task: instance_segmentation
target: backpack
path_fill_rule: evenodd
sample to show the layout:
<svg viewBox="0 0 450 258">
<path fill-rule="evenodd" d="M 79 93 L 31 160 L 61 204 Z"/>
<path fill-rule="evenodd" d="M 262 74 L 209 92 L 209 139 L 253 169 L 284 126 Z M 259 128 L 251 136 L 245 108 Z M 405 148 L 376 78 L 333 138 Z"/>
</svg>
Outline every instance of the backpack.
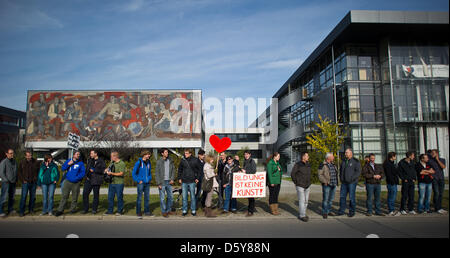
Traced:
<svg viewBox="0 0 450 258">
<path fill-rule="evenodd" d="M 138 168 L 136 172 L 136 175 L 139 175 L 140 168 L 144 165 L 142 165 L 142 161 L 140 158 L 139 161 L 140 163 Z M 150 163 L 150 160 L 149 161 Z"/>
</svg>

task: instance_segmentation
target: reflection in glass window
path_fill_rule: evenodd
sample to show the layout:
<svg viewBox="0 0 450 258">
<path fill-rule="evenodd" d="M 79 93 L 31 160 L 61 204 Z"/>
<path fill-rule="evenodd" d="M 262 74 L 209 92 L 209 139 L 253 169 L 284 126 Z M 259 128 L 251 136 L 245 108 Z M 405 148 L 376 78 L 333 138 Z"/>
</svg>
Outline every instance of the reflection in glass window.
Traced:
<svg viewBox="0 0 450 258">
<path fill-rule="evenodd" d="M 372 57 L 368 56 L 359 56 L 358 59 L 358 66 L 361 67 L 372 67 Z"/>
</svg>

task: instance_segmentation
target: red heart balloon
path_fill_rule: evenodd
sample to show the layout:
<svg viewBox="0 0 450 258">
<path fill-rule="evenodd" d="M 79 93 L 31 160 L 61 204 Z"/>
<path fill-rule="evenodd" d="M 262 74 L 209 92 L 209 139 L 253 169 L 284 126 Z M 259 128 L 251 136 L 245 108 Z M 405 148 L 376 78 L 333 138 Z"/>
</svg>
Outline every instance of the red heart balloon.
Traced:
<svg viewBox="0 0 450 258">
<path fill-rule="evenodd" d="M 220 153 L 228 149 L 232 143 L 230 138 L 226 137 L 225 137 L 221 139 L 217 136 L 215 135 L 211 135 L 209 139 L 209 141 L 210 143 L 217 152 Z"/>
</svg>

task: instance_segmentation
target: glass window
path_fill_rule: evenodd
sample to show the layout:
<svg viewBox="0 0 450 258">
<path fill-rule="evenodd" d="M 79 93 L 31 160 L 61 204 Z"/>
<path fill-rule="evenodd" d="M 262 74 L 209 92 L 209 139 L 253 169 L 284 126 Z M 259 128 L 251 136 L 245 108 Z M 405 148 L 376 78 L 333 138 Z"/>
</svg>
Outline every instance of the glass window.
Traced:
<svg viewBox="0 0 450 258">
<path fill-rule="evenodd" d="M 360 94 L 363 95 L 373 95 L 374 93 L 374 85 L 370 83 L 361 83 L 359 84 L 360 88 Z"/>
<path fill-rule="evenodd" d="M 349 96 L 349 107 L 350 121 L 360 121 L 360 109 L 359 96 Z"/>
<path fill-rule="evenodd" d="M 358 63 L 359 65 L 357 66 L 362 67 L 372 67 L 372 57 L 370 56 L 359 56 L 358 59 Z"/>
<path fill-rule="evenodd" d="M 358 61 L 357 56 L 347 56 L 347 61 L 348 67 L 358 67 Z"/>
<path fill-rule="evenodd" d="M 358 74 L 359 72 L 357 68 L 349 68 L 347 73 L 347 79 L 351 81 L 352 80 L 359 80 L 359 74 Z"/>
</svg>

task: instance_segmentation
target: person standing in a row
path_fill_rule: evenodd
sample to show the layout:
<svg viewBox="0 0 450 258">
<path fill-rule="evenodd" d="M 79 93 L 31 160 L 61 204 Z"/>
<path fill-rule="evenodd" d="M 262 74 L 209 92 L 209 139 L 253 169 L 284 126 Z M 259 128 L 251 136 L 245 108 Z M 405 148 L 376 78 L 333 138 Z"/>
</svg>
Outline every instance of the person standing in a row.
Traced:
<svg viewBox="0 0 450 258">
<path fill-rule="evenodd" d="M 205 164 L 203 168 L 204 174 L 204 175 L 203 179 L 207 181 L 209 180 L 213 180 L 212 189 L 208 192 L 206 193 L 205 206 L 205 216 L 208 217 L 216 217 L 213 213 L 213 212 L 211 208 L 212 202 L 212 197 L 215 190 L 217 191 L 219 186 L 219 185 L 216 179 L 216 175 L 213 167 L 214 157 L 208 154 L 205 158 Z"/>
<path fill-rule="evenodd" d="M 112 215 L 114 208 L 114 199 L 117 194 L 117 202 L 118 200 L 116 216 L 122 215 L 123 211 L 124 203 L 123 199 L 124 185 L 124 177 L 126 170 L 126 164 L 121 160 L 118 152 L 114 150 L 111 154 L 111 163 L 105 171 L 108 176 L 112 176 L 112 179 L 108 189 L 108 209 L 105 215 Z"/>
<path fill-rule="evenodd" d="M 421 154 L 419 157 L 419 161 L 416 165 L 416 170 L 418 182 L 419 193 L 418 212 L 419 214 L 424 213 L 431 213 L 430 204 L 431 199 L 432 187 L 433 176 L 435 173 L 434 169 L 429 165 L 429 160 L 427 154 Z"/>
<path fill-rule="evenodd" d="M 41 164 L 37 180 L 37 186 L 42 189 L 43 201 L 43 210 L 41 216 L 48 214 L 49 216 L 53 216 L 54 196 L 57 182 L 58 182 L 60 177 L 60 173 L 57 165 L 53 161 L 53 157 L 49 154 L 44 155 L 44 162 Z"/>
<path fill-rule="evenodd" d="M 226 161 L 227 159 L 227 162 L 224 169 L 222 181 L 225 195 L 224 205 L 223 206 L 223 211 L 222 213 L 226 214 L 231 210 L 232 213 L 236 213 L 237 209 L 237 200 L 236 198 L 232 198 L 233 180 L 233 174 L 237 172 L 240 172 L 240 169 L 238 165 L 237 165 L 233 162 L 233 158 L 231 156 L 227 156 Z"/>
<path fill-rule="evenodd" d="M 402 215 L 407 215 L 406 208 L 406 203 L 408 202 L 407 206 L 409 214 L 416 214 L 414 210 L 415 180 L 416 182 L 417 178 L 414 162 L 415 156 L 414 152 L 410 151 L 406 153 L 406 158 L 402 159 L 398 164 L 398 168 L 399 176 L 402 182 L 401 193 L 401 204 L 400 211 Z"/>
<path fill-rule="evenodd" d="M 256 172 L 256 165 L 255 161 L 251 158 L 251 154 L 250 150 L 246 150 L 244 153 L 244 163 L 242 171 L 243 172 L 247 174 L 255 174 Z M 254 212 L 256 211 L 255 208 L 255 198 L 248 198 L 248 210 L 246 216 L 246 217 L 253 216 Z"/>
<path fill-rule="evenodd" d="M 75 213 L 77 209 L 77 204 L 78 198 L 80 191 L 80 186 L 81 182 L 85 175 L 85 166 L 83 162 L 80 158 L 80 151 L 75 151 L 72 158 L 68 159 L 62 166 L 62 170 L 67 172 L 65 176 L 65 181 L 62 190 L 62 198 L 59 206 L 55 216 L 61 216 L 64 212 L 65 205 L 69 197 L 70 193 L 72 193 L 72 200 L 70 212 Z"/>
<path fill-rule="evenodd" d="M 18 165 L 14 158 L 14 149 L 8 149 L 6 153 L 6 158 L 0 162 L 0 182 L 1 186 L 0 205 L 0 217 L 4 217 L 8 214 L 13 213 L 15 190 L 16 190 L 17 172 Z M 3 207 L 6 202 L 8 202 L 8 207 L 7 214 L 4 213 Z"/>
<path fill-rule="evenodd" d="M 26 201 L 29 192 L 29 201 L 28 210 L 30 215 L 33 215 L 34 211 L 35 202 L 36 198 L 37 178 L 39 172 L 40 162 L 33 158 L 31 151 L 25 151 L 25 159 L 19 164 L 18 175 L 18 180 L 22 183 L 22 187 L 21 198 L 19 207 L 19 215 L 20 217 L 24 216 L 25 212 L 26 205 Z"/>
<path fill-rule="evenodd" d="M 336 167 L 334 164 L 334 153 L 327 153 L 324 161 L 319 168 L 318 174 L 319 180 L 322 185 L 323 198 L 322 205 L 322 215 L 324 219 L 327 219 L 329 215 L 331 216 L 335 216 L 335 213 L 331 212 L 332 204 L 335 196 L 335 192 L 338 185 L 338 172 Z"/>
<path fill-rule="evenodd" d="M 90 154 L 90 158 L 87 163 L 87 168 L 86 177 L 83 189 L 83 202 L 84 210 L 81 214 L 87 214 L 89 210 L 89 196 L 91 191 L 95 192 L 94 193 L 94 197 L 92 207 L 92 214 L 96 214 L 98 208 L 99 202 L 100 188 L 103 182 L 104 172 L 106 165 L 103 159 L 98 156 L 98 152 L 95 150 L 91 150 Z"/>
<path fill-rule="evenodd" d="M 388 192 L 387 202 L 388 208 L 388 215 L 391 216 L 397 216 L 401 214 L 397 212 L 395 212 L 395 202 L 397 198 L 397 187 L 399 184 L 399 174 L 397 165 L 393 162 L 396 160 L 396 153 L 394 152 L 389 152 L 386 160 L 383 164 L 383 168 L 385 173 L 386 179 L 386 185 Z"/>
<path fill-rule="evenodd" d="M 178 175 L 179 183 L 182 184 L 183 205 L 182 206 L 182 215 L 186 217 L 188 210 L 188 193 L 190 194 L 191 202 L 191 212 L 192 216 L 196 216 L 196 200 L 195 193 L 196 185 L 199 181 L 199 164 L 197 159 L 192 156 L 192 150 L 188 149 L 183 153 L 185 154 L 180 163 L 178 170 Z"/>
<path fill-rule="evenodd" d="M 133 180 L 137 183 L 137 192 L 136 209 L 136 213 L 138 218 L 142 218 L 141 202 L 142 198 L 142 193 L 144 196 L 144 212 L 145 216 L 153 216 L 150 210 L 149 201 L 150 203 L 150 183 L 152 179 L 151 170 L 151 164 L 150 159 L 151 153 L 147 150 L 141 151 L 141 157 L 135 164 L 132 173 Z"/>
<path fill-rule="evenodd" d="M 375 215 L 380 216 L 385 216 L 381 211 L 381 181 L 384 177 L 384 173 L 383 169 L 381 165 L 375 163 L 375 158 L 376 160 L 375 154 L 371 153 L 369 156 L 369 161 L 363 166 L 362 173 L 365 179 L 367 199 L 366 202 L 367 212 L 366 216 L 372 216 L 372 212 L 373 198 L 375 198 Z"/>
<path fill-rule="evenodd" d="M 430 166 L 434 169 L 435 173 L 433 179 L 432 186 L 434 194 L 433 195 L 433 200 L 434 206 L 436 213 L 444 214 L 448 213 L 442 208 L 442 201 L 445 188 L 445 182 L 444 169 L 446 169 L 446 160 L 439 157 L 439 152 L 437 149 L 433 149 L 429 156 L 429 162 Z"/>
<path fill-rule="evenodd" d="M 170 158 L 168 149 L 165 148 L 160 151 L 161 157 L 156 164 L 155 173 L 156 183 L 158 186 L 159 191 L 161 212 L 163 217 L 167 217 L 172 213 L 171 208 L 172 210 L 173 198 L 172 185 L 174 184 L 175 176 L 175 169 L 173 161 Z M 167 195 L 167 200 L 165 199 Z"/>
<path fill-rule="evenodd" d="M 360 161 L 353 157 L 353 152 L 351 148 L 347 148 L 345 152 L 345 158 L 341 164 L 340 173 L 341 188 L 340 191 L 340 207 L 339 211 L 337 215 L 339 216 L 343 215 L 346 209 L 347 205 L 347 195 L 349 195 L 350 203 L 349 208 L 349 212 L 348 217 L 352 217 L 355 215 L 356 205 L 356 188 L 361 172 L 361 166 Z"/>
<path fill-rule="evenodd" d="M 283 171 L 281 166 L 279 162 L 280 158 L 280 154 L 276 151 L 272 156 L 267 164 L 267 176 L 269 192 L 269 205 L 272 215 L 280 215 L 278 208 L 278 199 L 281 187 L 281 182 Z"/>
<path fill-rule="evenodd" d="M 224 193 L 223 182 L 221 182 L 223 175 L 224 169 L 227 162 L 226 161 L 226 156 L 225 152 L 223 152 L 219 154 L 219 158 L 217 166 L 217 177 L 219 185 L 219 200 L 224 200 Z M 221 204 L 218 206 L 223 206 L 223 204 L 222 202 L 218 203 Z M 222 207 L 216 207 L 219 208 L 224 208 Z"/>
<path fill-rule="evenodd" d="M 309 218 L 306 213 L 309 200 L 310 189 L 311 181 L 311 167 L 309 163 L 309 153 L 305 152 L 301 154 L 301 160 L 295 164 L 293 168 L 291 173 L 291 177 L 296 187 L 298 197 L 299 205 L 299 214 L 298 218 L 302 221 L 307 222 Z"/>
</svg>

